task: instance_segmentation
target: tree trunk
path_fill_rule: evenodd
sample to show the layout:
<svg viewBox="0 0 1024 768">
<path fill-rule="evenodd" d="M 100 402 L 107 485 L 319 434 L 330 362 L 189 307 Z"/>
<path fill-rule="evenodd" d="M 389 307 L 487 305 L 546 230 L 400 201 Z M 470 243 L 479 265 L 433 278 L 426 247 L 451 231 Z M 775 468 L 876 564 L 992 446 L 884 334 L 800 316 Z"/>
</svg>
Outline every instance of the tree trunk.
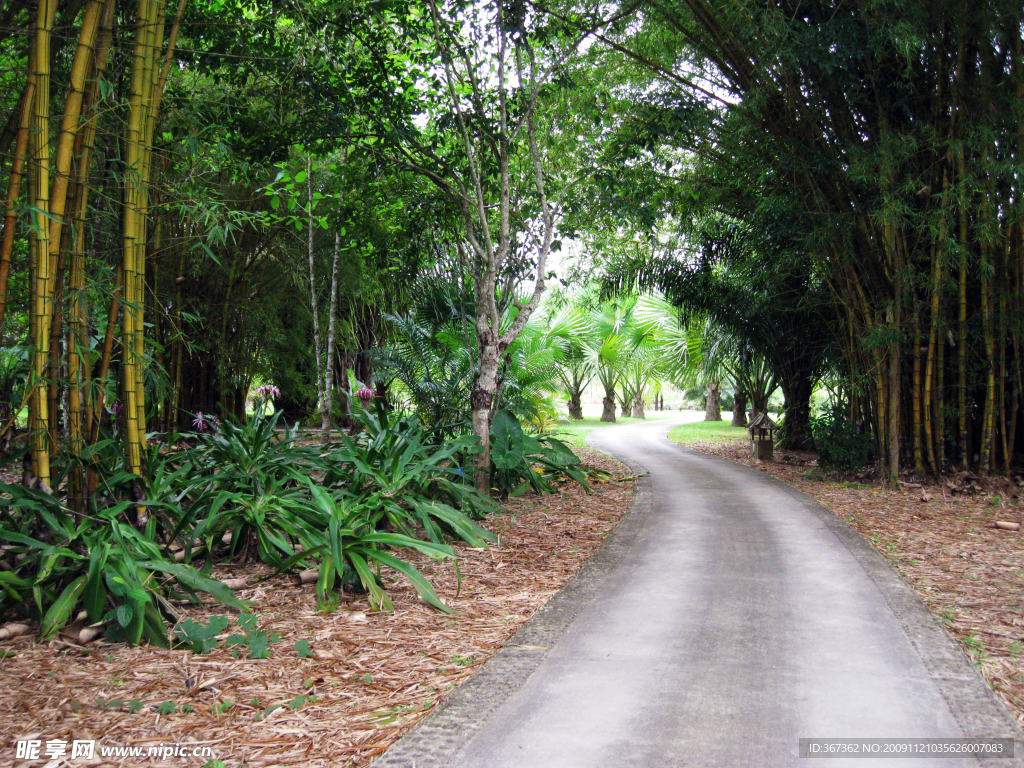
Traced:
<svg viewBox="0 0 1024 768">
<path fill-rule="evenodd" d="M 645 419 L 644 401 L 642 395 L 638 394 L 633 400 L 631 416 L 633 418 Z"/>
<path fill-rule="evenodd" d="M 707 388 L 705 417 L 705 421 L 722 421 L 720 401 L 720 383 L 716 381 L 708 384 Z"/>
<path fill-rule="evenodd" d="M 749 417 L 751 420 L 764 413 L 767 413 L 768 396 L 765 394 L 754 395 L 750 404 L 750 410 Z"/>
<path fill-rule="evenodd" d="M 472 428 L 474 433 L 481 440 L 481 451 L 474 456 L 474 485 L 480 493 L 489 494 L 491 485 L 490 470 L 490 431 L 491 411 L 501 356 L 497 346 L 492 344 L 481 344 L 479 370 L 471 395 Z"/>
<path fill-rule="evenodd" d="M 568 414 L 570 418 L 578 420 L 583 419 L 581 399 L 581 394 L 577 392 L 572 394 L 568 402 Z"/>
<path fill-rule="evenodd" d="M 312 321 L 314 337 L 314 353 L 316 364 L 315 372 L 318 398 L 317 399 L 318 407 L 321 413 L 321 422 L 324 423 L 324 409 L 326 401 L 325 385 L 326 381 L 322 339 L 320 331 L 314 253 L 314 220 L 312 211 L 313 201 L 312 170 L 312 158 L 310 154 L 307 159 L 307 245 Z"/>
<path fill-rule="evenodd" d="M 615 394 L 613 390 L 606 390 L 606 392 L 602 402 L 603 404 L 603 412 L 601 418 L 602 422 L 612 423 L 616 422 L 615 410 L 616 400 Z"/>
<path fill-rule="evenodd" d="M 323 396 L 321 400 L 321 428 L 324 442 L 328 439 L 333 401 L 333 392 L 335 320 L 337 312 L 338 278 L 341 233 L 339 229 L 335 234 L 335 239 L 332 270 L 326 346 L 325 378 Z M 368 381 L 367 386 L 372 384 Z"/>
<path fill-rule="evenodd" d="M 746 417 L 747 401 L 748 400 L 746 392 L 737 387 L 734 391 L 734 402 L 732 414 L 731 426 L 738 427 L 746 427 L 748 422 Z"/>
<path fill-rule="evenodd" d="M 784 398 L 784 419 L 779 447 L 792 450 L 810 450 L 814 445 L 810 427 L 810 400 L 813 390 L 813 384 L 809 377 L 801 376 L 789 381 L 783 381 L 782 386 Z"/>
</svg>

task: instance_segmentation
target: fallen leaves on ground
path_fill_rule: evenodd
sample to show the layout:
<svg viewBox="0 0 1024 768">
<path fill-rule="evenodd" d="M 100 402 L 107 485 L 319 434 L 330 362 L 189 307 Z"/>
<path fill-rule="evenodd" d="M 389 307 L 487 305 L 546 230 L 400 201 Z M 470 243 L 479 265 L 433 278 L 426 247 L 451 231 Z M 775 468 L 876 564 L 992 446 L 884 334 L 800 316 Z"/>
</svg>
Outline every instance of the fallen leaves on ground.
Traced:
<svg viewBox="0 0 1024 768">
<path fill-rule="evenodd" d="M 444 615 L 423 604 L 407 581 L 385 571 L 385 581 L 396 605 L 393 613 L 371 613 L 364 596 L 343 594 L 335 611 L 317 611 L 313 584 L 294 586 L 286 576 L 277 576 L 235 594 L 255 602 L 260 624 L 253 630 L 278 636 L 265 659 L 252 659 L 245 646 L 227 647 L 227 634 L 241 633 L 234 616 L 215 650 L 198 656 L 188 651 L 90 643 L 84 647 L 59 641 L 40 646 L 30 635 L 0 643 L 0 729 L 13 759 L 16 739 L 97 739 L 105 746 L 203 745 L 211 747 L 213 757 L 230 765 L 363 767 L 392 744 L 487 659 L 566 582 L 599 547 L 631 503 L 633 483 L 599 482 L 589 497 L 575 483 L 548 497 L 529 496 L 508 502 L 507 512 L 484 523 L 501 537 L 498 545 L 483 549 L 458 547 L 460 570 L 422 558 L 408 557 L 432 582 L 455 615 Z M 209 758 L 175 758 L 165 763 L 152 758 L 99 759 L 74 765 L 109 766 L 202 765 Z M 622 477 L 631 475 L 624 466 L 596 453 L 580 451 L 583 460 Z M 218 578 L 245 576 L 252 582 L 270 572 L 259 565 L 216 570 Z M 184 610 L 193 621 L 208 624 L 210 616 L 231 614 L 218 604 Z M 15 765 L 43 765 L 42 761 L 16 761 Z"/>
<path fill-rule="evenodd" d="M 739 440 L 730 442 L 686 442 L 688 448 L 745 464 L 783 481 L 816 499 L 868 539 L 911 585 L 958 642 L 1017 719 L 1024 726 L 1024 539 L 1020 531 L 995 528 L 995 522 L 1020 523 L 1024 516 L 1019 483 L 1002 478 L 979 478 L 964 472 L 932 482 L 907 482 L 892 488 L 853 477 L 850 482 L 830 477 L 816 466 L 814 453 L 778 450 L 774 462 L 753 459 L 748 442 Z"/>
</svg>

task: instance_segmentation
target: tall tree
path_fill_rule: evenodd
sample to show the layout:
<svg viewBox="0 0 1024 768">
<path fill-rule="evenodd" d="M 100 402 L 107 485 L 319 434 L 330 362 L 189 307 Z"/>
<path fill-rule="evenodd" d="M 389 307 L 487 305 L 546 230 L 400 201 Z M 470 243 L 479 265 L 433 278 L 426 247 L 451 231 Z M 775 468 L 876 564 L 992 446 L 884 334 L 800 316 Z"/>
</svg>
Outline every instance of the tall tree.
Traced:
<svg viewBox="0 0 1024 768">
<path fill-rule="evenodd" d="M 508 6 L 500 2 L 477 5 L 451 6 L 428 2 L 433 43 L 440 54 L 440 73 L 431 60 L 424 69 L 424 77 L 435 86 L 439 97 L 432 111 L 432 136 L 403 125 L 404 140 L 395 148 L 401 160 L 436 184 L 452 202 L 459 214 L 459 227 L 451 239 L 459 255 L 462 271 L 471 278 L 475 300 L 476 368 L 470 402 L 473 432 L 479 437 L 482 451 L 474 457 L 475 485 L 483 491 L 490 487 L 490 423 L 502 356 L 537 309 L 546 284 L 548 259 L 556 233 L 556 211 L 549 197 L 549 181 L 546 177 L 541 90 L 557 69 L 559 49 L 536 44 L 532 18 L 524 6 Z M 516 285 L 530 279 L 533 289 L 507 328 L 501 328 L 504 309 L 515 301 Z"/>
</svg>

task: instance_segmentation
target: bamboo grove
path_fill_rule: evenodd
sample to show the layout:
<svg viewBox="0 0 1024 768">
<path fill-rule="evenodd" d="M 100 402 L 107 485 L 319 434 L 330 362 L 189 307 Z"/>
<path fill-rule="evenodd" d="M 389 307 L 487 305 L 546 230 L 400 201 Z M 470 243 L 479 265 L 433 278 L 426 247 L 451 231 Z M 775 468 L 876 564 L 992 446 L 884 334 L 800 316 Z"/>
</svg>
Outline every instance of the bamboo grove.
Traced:
<svg viewBox="0 0 1024 768">
<path fill-rule="evenodd" d="M 51 484 L 50 459 L 64 436 L 75 455 L 97 440 L 120 310 L 122 363 L 119 400 L 123 401 L 124 447 L 128 470 L 140 476 L 146 427 L 142 361 L 144 355 L 145 253 L 149 237 L 147 215 L 154 129 L 170 67 L 184 2 L 170 19 L 162 2 L 141 0 L 133 10 L 134 40 L 130 56 L 130 90 L 126 100 L 119 212 L 122 229 L 122 257 L 102 343 L 90 346 L 86 296 L 85 267 L 93 153 L 100 110 L 110 108 L 100 99 L 114 35 L 115 0 L 95 0 L 58 7 L 58 0 L 40 0 L 27 30 L 26 73 L 20 98 L 9 177 L 0 269 L 0 324 L 7 318 L 12 257 L 19 229 L 18 203 L 23 194 L 28 212 L 21 235 L 28 241 L 30 372 L 26 391 L 31 467 L 25 473 L 41 488 Z M 63 40 L 76 33 L 75 45 L 66 72 L 66 93 L 58 94 L 50 87 L 55 57 L 55 25 L 60 20 L 62 58 L 68 59 Z M 80 467 L 74 473 L 69 498 L 74 508 L 81 508 L 88 480 Z M 66 395 L 65 433 L 59 436 L 62 389 Z"/>
<path fill-rule="evenodd" d="M 384 327 L 380 311 L 392 311 L 425 252 L 422 215 L 434 204 L 419 182 L 380 170 L 368 153 L 342 152 L 333 110 L 300 118 L 311 82 L 320 90 L 319 108 L 342 98 L 351 81 L 338 81 L 338 54 L 308 57 L 307 48 L 339 51 L 361 14 L 323 3 L 311 19 L 306 3 L 167 3 L 162 0 L 44 0 L 7 4 L 0 11 L 1 119 L 8 118 L 0 140 L 7 182 L 0 268 L 0 383 L 18 396 L 0 404 L 0 444 L 6 449 L 17 431 L 28 443 L 23 483 L 43 489 L 58 488 L 73 509 L 84 511 L 102 479 L 97 456 L 118 442 L 136 502 L 145 498 L 147 433 L 189 429 L 203 413 L 245 418 L 246 398 L 256 375 L 284 385 L 277 403 L 293 419 L 304 418 L 315 404 L 309 313 L 310 283 L 331 282 L 331 272 L 298 270 L 299 256 L 334 252 L 340 289 L 327 328 L 336 330 L 333 373 L 343 383 L 350 367 L 372 382 L 367 350 Z M 349 80 L 369 81 L 376 66 L 366 57 L 347 66 Z M 309 168 L 308 184 L 275 185 L 274 179 Z M 24 356 L 24 371 L 9 365 Z"/>
<path fill-rule="evenodd" d="M 692 114 L 695 97 L 716 105 L 720 115 L 713 129 L 678 140 L 696 158 L 691 189 L 702 196 L 725 175 L 742 185 L 745 204 L 725 211 L 755 221 L 773 207 L 786 206 L 797 224 L 785 234 L 798 258 L 809 261 L 830 286 L 835 310 L 832 335 L 841 353 L 850 418 L 874 434 L 884 474 L 895 479 L 902 468 L 921 475 L 956 468 L 1008 472 L 1021 446 L 1022 361 L 1024 276 L 1024 68 L 1021 5 L 1013 2 L 770 2 L 711 3 L 704 0 L 652 1 L 643 17 L 644 32 L 633 23 L 608 42 L 681 95 L 665 99 L 681 113 Z"/>
</svg>

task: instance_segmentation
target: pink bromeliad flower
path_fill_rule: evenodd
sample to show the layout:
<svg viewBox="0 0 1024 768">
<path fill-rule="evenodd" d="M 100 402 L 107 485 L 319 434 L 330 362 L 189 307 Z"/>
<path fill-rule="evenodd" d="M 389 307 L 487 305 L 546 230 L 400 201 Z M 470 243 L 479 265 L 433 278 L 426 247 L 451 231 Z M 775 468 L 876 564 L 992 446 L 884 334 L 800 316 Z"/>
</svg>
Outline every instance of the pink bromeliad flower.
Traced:
<svg viewBox="0 0 1024 768">
<path fill-rule="evenodd" d="M 371 400 L 379 396 L 373 389 L 363 385 L 355 394 L 365 408 Z"/>
</svg>

